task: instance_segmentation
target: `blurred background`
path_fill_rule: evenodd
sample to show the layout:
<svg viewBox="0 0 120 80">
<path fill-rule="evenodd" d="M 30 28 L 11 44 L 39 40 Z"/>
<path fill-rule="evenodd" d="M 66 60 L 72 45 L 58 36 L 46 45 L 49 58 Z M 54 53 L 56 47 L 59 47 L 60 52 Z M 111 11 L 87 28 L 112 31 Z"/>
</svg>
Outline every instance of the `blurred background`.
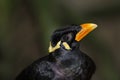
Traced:
<svg viewBox="0 0 120 80">
<path fill-rule="evenodd" d="M 48 52 L 49 40 L 52 33 L 55 29 L 62 27 L 66 25 L 75 24 L 80 24 L 84 23 L 91 22 L 98 24 L 98 28 L 82 40 L 81 49 L 89 55 L 95 62 L 97 66 L 97 69 L 95 74 L 93 75 L 92 80 L 120 80 L 120 48 L 120 1 L 118 0 L 0 0 L 0 80 L 14 80 L 14 79 L 21 71 L 23 69 L 37 59 L 48 54 Z"/>
</svg>

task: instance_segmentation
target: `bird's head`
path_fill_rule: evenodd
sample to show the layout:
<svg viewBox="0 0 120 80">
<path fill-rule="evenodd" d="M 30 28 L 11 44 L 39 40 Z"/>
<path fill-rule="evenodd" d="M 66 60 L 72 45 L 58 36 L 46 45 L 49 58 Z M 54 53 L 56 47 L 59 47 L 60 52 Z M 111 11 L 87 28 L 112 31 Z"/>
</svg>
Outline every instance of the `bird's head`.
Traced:
<svg viewBox="0 0 120 80">
<path fill-rule="evenodd" d="M 77 25 L 73 25 L 60 29 L 54 31 L 51 37 L 51 39 L 49 49 L 49 53 L 53 52 L 59 49 L 62 49 L 68 51 L 73 50 L 79 48 L 79 42 L 89 33 L 97 27 L 97 25 L 92 23 L 85 23 L 87 24 Z"/>
</svg>

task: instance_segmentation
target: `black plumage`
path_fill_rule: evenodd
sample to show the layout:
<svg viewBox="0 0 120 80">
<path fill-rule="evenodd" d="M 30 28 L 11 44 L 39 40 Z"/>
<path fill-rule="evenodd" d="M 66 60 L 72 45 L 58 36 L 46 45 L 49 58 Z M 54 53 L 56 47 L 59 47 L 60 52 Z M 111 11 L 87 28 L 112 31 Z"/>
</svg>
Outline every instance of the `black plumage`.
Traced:
<svg viewBox="0 0 120 80">
<path fill-rule="evenodd" d="M 82 29 L 81 27 L 76 25 L 71 25 L 73 26 L 66 27 L 62 29 L 59 29 L 54 31 L 50 41 L 51 41 L 51 46 L 54 47 L 56 46 L 59 41 L 61 41 L 60 45 L 59 45 L 60 47 L 54 50 L 48 55 L 37 60 L 30 65 L 21 72 L 16 78 L 16 80 L 90 80 L 92 76 L 92 75 L 95 71 L 95 65 L 92 59 L 81 51 L 80 52 L 79 45 L 80 45 L 78 40 L 77 42 L 75 39 L 77 33 Z M 63 43 L 64 42 L 66 42 L 70 47 L 70 49 L 67 49 Z"/>
</svg>

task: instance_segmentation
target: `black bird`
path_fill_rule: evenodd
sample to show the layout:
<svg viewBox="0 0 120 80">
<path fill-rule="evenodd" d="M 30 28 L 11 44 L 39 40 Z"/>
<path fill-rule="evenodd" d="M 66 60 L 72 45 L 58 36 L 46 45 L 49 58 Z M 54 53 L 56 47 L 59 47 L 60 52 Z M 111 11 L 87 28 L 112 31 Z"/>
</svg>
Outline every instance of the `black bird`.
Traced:
<svg viewBox="0 0 120 80">
<path fill-rule="evenodd" d="M 92 59 L 81 51 L 80 51 L 79 47 L 79 43 L 82 38 L 84 37 L 90 32 L 97 27 L 97 25 L 92 23 L 85 23 L 87 24 L 77 25 L 73 25 L 66 27 L 62 29 L 55 30 L 52 35 L 51 38 L 50 42 L 49 51 L 50 54 L 37 60 L 30 65 L 21 72 L 16 78 L 16 80 L 90 80 L 92 76 L 95 71 L 96 67 Z"/>
</svg>

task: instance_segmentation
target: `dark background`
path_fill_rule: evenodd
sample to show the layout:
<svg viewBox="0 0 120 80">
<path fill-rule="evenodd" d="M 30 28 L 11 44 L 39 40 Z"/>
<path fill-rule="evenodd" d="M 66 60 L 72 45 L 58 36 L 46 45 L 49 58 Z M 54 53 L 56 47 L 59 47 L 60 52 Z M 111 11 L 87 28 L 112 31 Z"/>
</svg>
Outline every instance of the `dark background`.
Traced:
<svg viewBox="0 0 120 80">
<path fill-rule="evenodd" d="M 120 61 L 120 8 L 120 0 L 0 0 L 0 80 L 13 80 L 20 71 L 27 66 L 37 59 L 48 54 L 48 49 L 50 36 L 54 30 L 62 26 L 73 24 L 80 24 L 90 22 L 96 23 L 99 27 L 82 40 L 81 49 L 89 55 L 95 62 L 97 66 L 97 68 L 96 72 L 93 77 L 92 80 L 120 80 Z"/>
</svg>

